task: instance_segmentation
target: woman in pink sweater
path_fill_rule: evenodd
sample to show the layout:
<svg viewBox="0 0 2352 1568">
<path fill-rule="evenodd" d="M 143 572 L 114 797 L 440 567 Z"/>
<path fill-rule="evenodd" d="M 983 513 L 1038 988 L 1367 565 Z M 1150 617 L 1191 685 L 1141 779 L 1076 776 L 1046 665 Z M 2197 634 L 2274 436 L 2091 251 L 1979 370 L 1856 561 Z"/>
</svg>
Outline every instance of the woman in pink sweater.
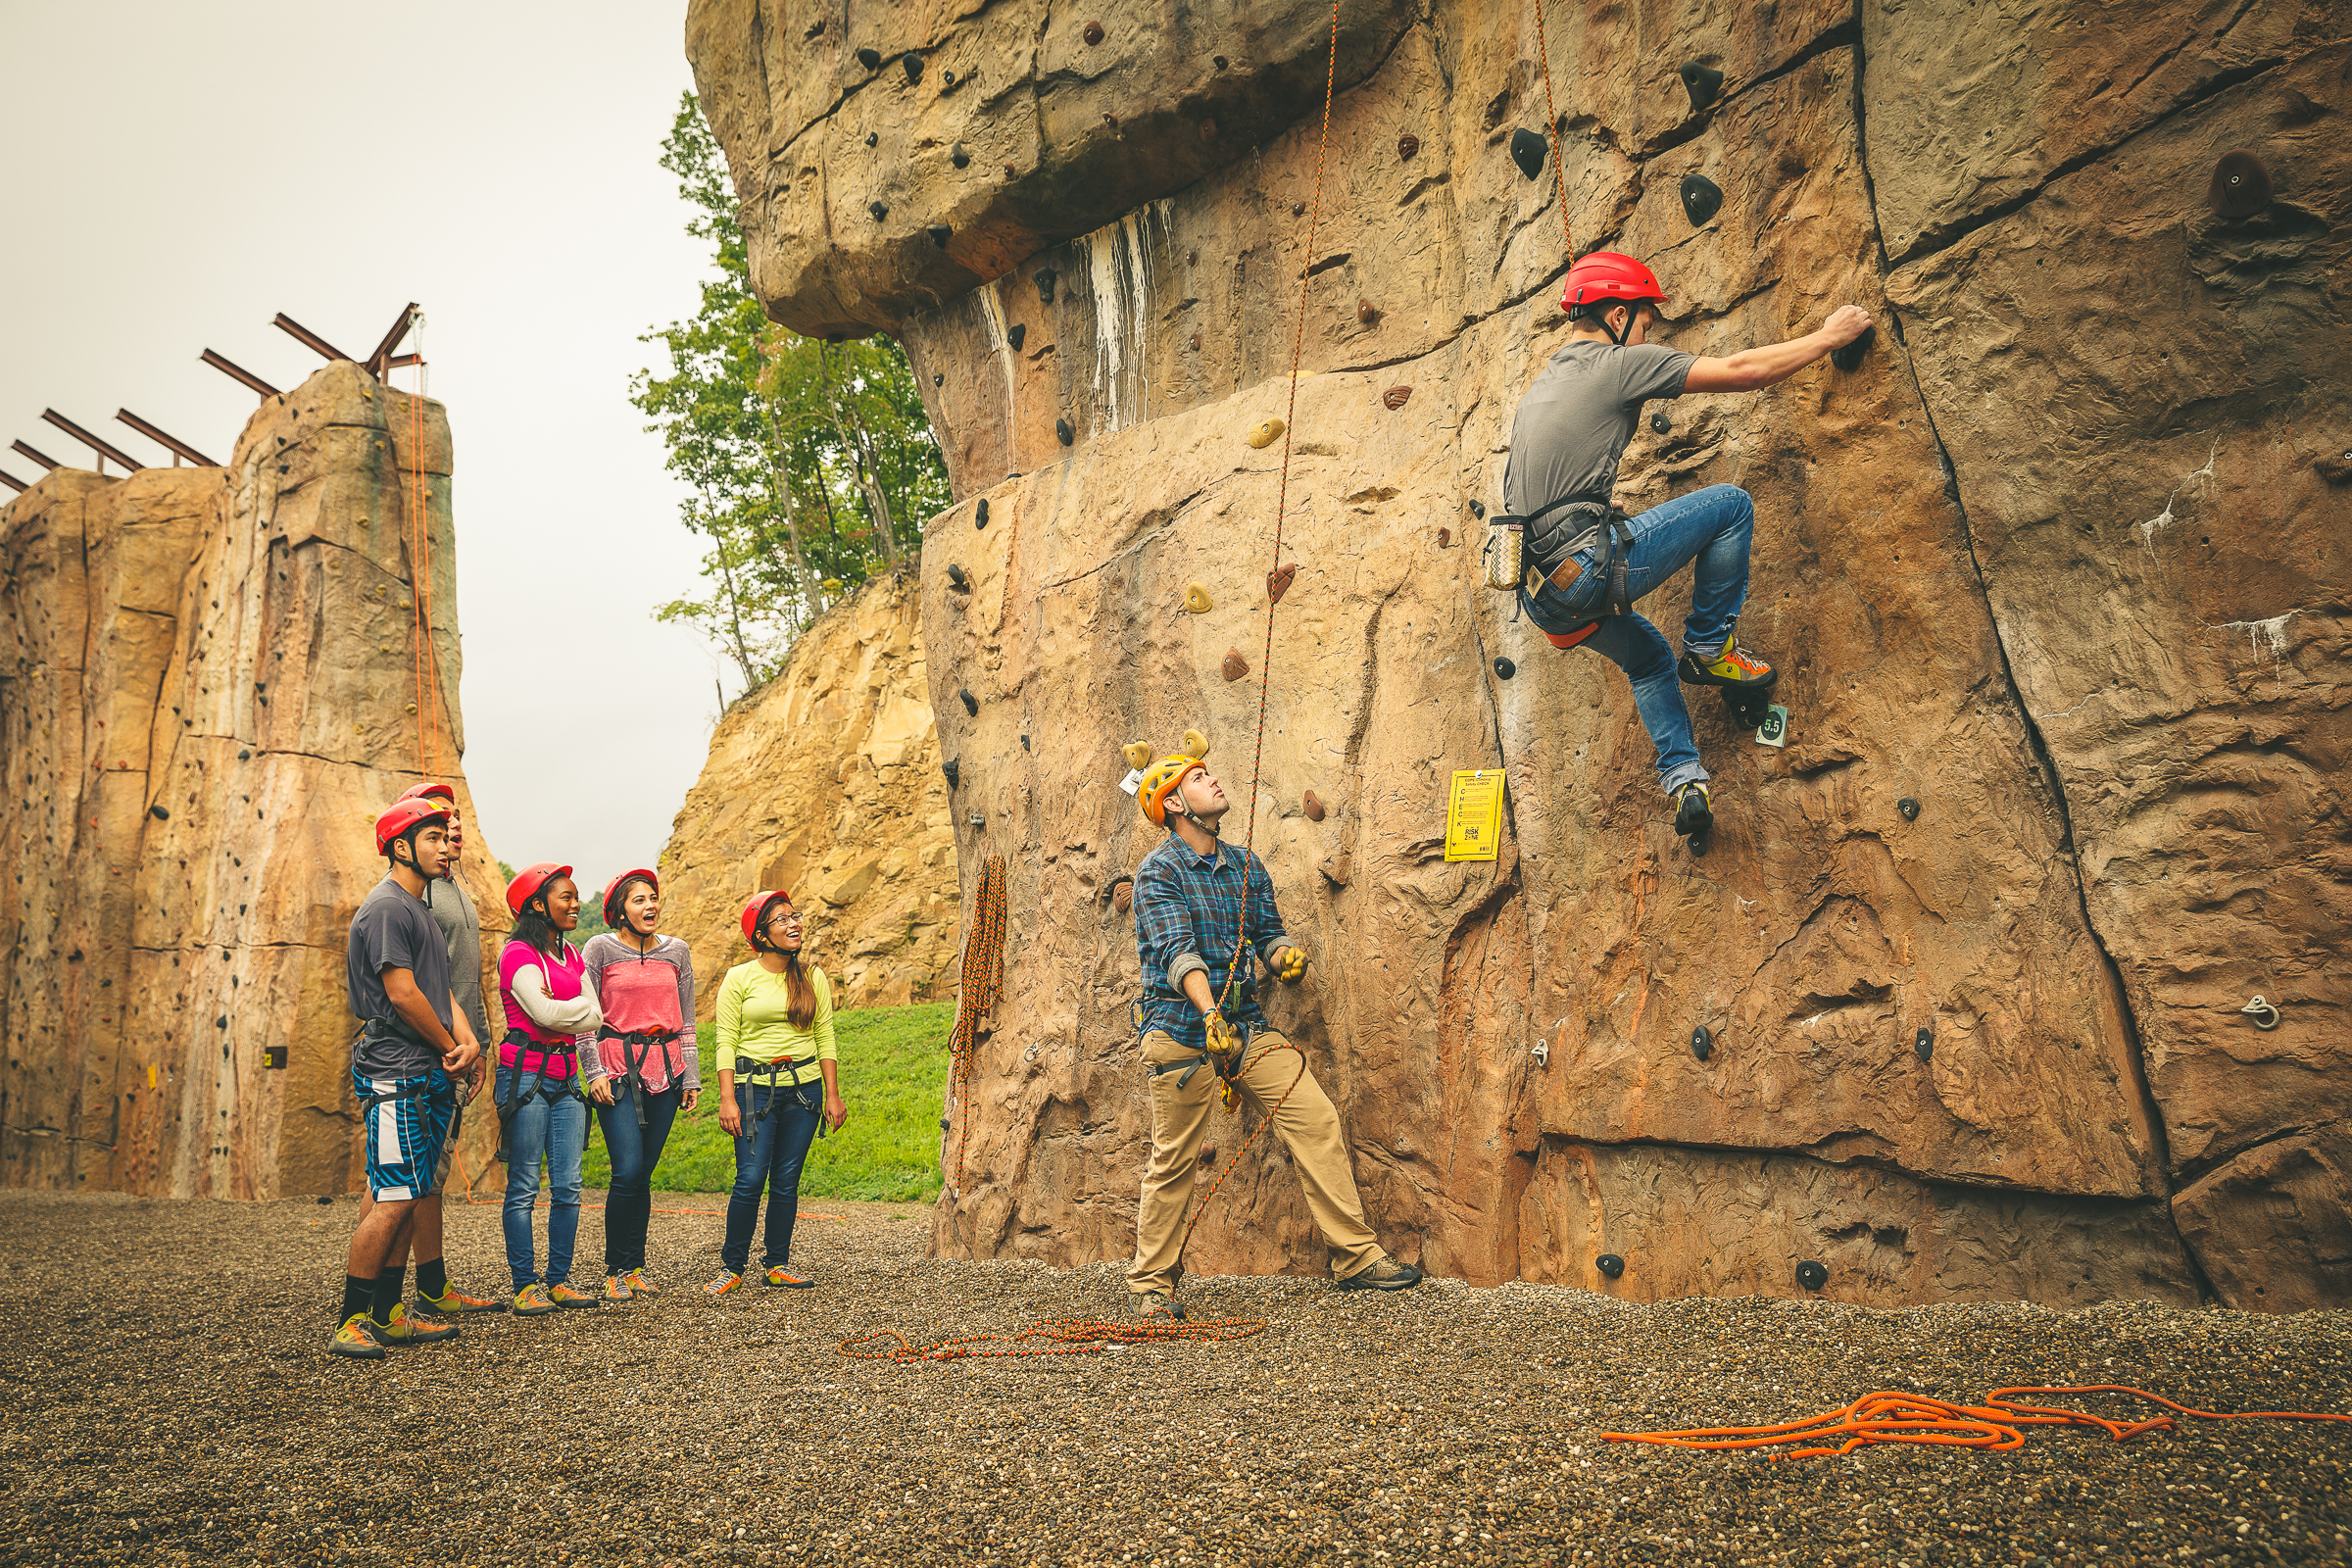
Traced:
<svg viewBox="0 0 2352 1568">
<path fill-rule="evenodd" d="M 500 1050 L 495 1098 L 502 1123 L 509 1178 L 502 1220 L 508 1258 L 516 1292 L 512 1310 L 518 1315 L 538 1315 L 561 1307 L 593 1308 L 602 1304 L 598 1297 L 568 1283 L 580 1207 L 586 1114 L 574 1072 L 576 1042 L 597 1032 L 603 1019 L 581 956 L 564 937 L 577 926 L 580 899 L 569 866 L 542 863 L 525 868 L 509 886 L 508 902 L 516 918 L 499 963 L 500 989 L 508 1029 Z M 536 1268 L 533 1224 L 543 1155 L 547 1163 L 550 1189 L 548 1264 L 544 1279 Z"/>
</svg>

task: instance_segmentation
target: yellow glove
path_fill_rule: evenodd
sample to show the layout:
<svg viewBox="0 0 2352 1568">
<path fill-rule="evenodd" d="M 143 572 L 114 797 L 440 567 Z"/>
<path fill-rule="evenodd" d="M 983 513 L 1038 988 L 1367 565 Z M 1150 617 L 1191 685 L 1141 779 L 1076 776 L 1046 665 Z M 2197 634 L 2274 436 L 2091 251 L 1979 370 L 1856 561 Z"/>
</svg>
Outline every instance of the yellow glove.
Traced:
<svg viewBox="0 0 2352 1568">
<path fill-rule="evenodd" d="M 1273 968 L 1276 977 L 1287 983 L 1297 983 L 1302 976 L 1308 961 L 1307 955 L 1299 948 L 1293 946 L 1278 951 Z"/>
<path fill-rule="evenodd" d="M 1236 1029 L 1218 1012 L 1211 1012 L 1205 1016 L 1206 1052 L 1214 1057 L 1231 1057 L 1244 1050 L 1244 1044 Z"/>
</svg>

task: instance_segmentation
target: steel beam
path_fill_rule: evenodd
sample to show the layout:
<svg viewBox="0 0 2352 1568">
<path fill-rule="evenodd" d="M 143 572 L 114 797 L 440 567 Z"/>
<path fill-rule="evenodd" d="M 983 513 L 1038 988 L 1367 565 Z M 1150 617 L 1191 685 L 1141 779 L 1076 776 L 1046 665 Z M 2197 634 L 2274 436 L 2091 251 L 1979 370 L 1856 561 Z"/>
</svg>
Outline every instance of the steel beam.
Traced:
<svg viewBox="0 0 2352 1568">
<path fill-rule="evenodd" d="M 19 479 L 4 470 L 0 470 L 0 483 L 5 483 L 21 494 L 30 488 L 25 482 Z"/>
<path fill-rule="evenodd" d="M 271 323 L 329 361 L 352 360 L 353 357 L 336 348 L 281 312 L 275 316 Z"/>
<path fill-rule="evenodd" d="M 138 471 L 146 466 L 120 450 L 74 423 L 52 409 L 45 409 L 41 418 L 91 448 L 102 456 L 117 462 L 128 472 Z"/>
<path fill-rule="evenodd" d="M 220 370 L 266 398 L 281 395 L 279 390 L 253 373 L 244 369 L 218 353 L 207 348 L 201 356 L 201 362 Z"/>
<path fill-rule="evenodd" d="M 390 356 L 410 332 L 419 310 L 417 302 L 410 302 L 367 362 L 367 368 L 379 375 L 387 368 Z"/>
<path fill-rule="evenodd" d="M 199 466 L 223 466 L 218 463 L 124 409 L 118 412 L 117 418 L 134 430 Z"/>
<path fill-rule="evenodd" d="M 53 471 L 64 466 L 58 462 L 33 448 L 20 438 L 12 443 L 13 450 L 41 465 L 45 469 Z"/>
</svg>

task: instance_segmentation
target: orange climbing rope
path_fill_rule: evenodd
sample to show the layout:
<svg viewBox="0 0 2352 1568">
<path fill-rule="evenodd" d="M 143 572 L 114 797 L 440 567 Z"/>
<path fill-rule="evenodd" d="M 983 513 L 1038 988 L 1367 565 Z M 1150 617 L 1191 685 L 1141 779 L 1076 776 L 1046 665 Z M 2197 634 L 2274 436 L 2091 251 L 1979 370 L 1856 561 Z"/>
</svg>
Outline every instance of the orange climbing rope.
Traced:
<svg viewBox="0 0 2352 1568">
<path fill-rule="evenodd" d="M 963 954 L 956 1019 L 951 1041 L 953 1096 L 952 1111 L 959 1118 L 953 1187 L 958 1194 L 963 1188 L 965 1154 L 973 1113 L 969 1096 L 981 1020 L 994 1011 L 1002 996 L 1006 911 L 1005 863 L 1003 856 L 993 856 L 985 862 L 976 901 L 975 918 Z"/>
<path fill-rule="evenodd" d="M 2120 1445 L 2177 1425 L 2172 1413 L 2134 1422 L 2115 1421 L 2082 1411 L 2022 1402 L 2019 1396 L 2118 1394 L 2144 1400 L 2178 1414 L 2204 1420 L 2267 1419 L 2352 1423 L 2352 1415 L 2292 1411 L 2213 1412 L 2195 1409 L 2135 1388 L 2115 1385 L 2012 1387 L 1993 1390 L 1982 1405 L 1955 1404 L 1913 1394 L 1886 1390 L 1866 1395 L 1847 1405 L 1796 1422 L 1773 1426 L 1717 1428 L 1642 1434 L 1602 1433 L 1602 1440 L 1719 1451 L 1797 1446 L 1776 1458 L 1802 1458 L 1847 1453 L 1872 1443 L 1957 1446 L 1992 1450 L 2022 1447 L 2027 1426 L 2053 1426 L 2100 1430 Z"/>
<path fill-rule="evenodd" d="M 1171 1341 L 1233 1341 L 1253 1337 L 1267 1329 L 1263 1319 L 1231 1319 L 1169 1324 L 1073 1319 L 1044 1320 L 1010 1335 L 982 1334 L 941 1340 L 918 1346 L 898 1329 L 882 1328 L 841 1342 L 837 1348 L 843 1356 L 906 1364 L 958 1359 L 1098 1354 L 1109 1347 Z"/>
<path fill-rule="evenodd" d="M 420 317 L 412 323 L 417 338 L 417 386 L 411 399 L 409 460 L 414 480 L 408 514 L 412 577 L 413 673 L 417 729 L 417 767 L 420 778 L 435 779 L 440 759 L 438 705 L 434 700 L 438 685 L 438 663 L 432 649 L 429 492 L 424 451 L 427 370 L 422 356 Z"/>
<path fill-rule="evenodd" d="M 1534 0 L 1540 61 L 1545 90 L 1546 112 L 1546 135 L 1550 143 L 1558 207 L 1563 227 L 1564 265 L 1575 260 L 1572 233 L 1570 228 L 1564 168 L 1564 134 L 1554 101 L 1544 12 L 1544 0 Z"/>
</svg>

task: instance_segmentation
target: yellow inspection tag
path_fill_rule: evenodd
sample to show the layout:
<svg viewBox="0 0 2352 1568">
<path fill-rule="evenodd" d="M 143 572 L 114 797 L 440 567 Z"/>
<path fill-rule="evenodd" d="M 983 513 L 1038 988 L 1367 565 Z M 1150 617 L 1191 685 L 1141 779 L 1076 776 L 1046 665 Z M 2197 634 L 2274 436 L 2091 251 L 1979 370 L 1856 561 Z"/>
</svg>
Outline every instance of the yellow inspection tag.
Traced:
<svg viewBox="0 0 2352 1568">
<path fill-rule="evenodd" d="M 1505 769 L 1453 772 L 1447 808 L 1446 860 L 1449 861 L 1496 859 L 1499 839 Z"/>
</svg>

